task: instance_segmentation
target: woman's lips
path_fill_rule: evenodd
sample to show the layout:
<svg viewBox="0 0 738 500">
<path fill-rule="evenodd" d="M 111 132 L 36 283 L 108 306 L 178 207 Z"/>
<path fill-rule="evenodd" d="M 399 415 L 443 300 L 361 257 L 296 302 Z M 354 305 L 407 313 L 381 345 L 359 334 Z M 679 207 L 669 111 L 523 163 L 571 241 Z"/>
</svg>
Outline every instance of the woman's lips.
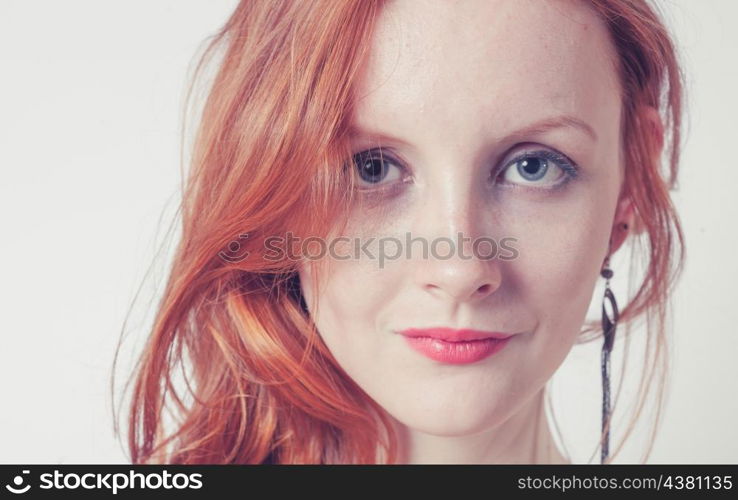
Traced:
<svg viewBox="0 0 738 500">
<path fill-rule="evenodd" d="M 499 351 L 505 346 L 512 334 L 465 329 L 460 330 L 449 328 L 437 328 L 423 329 L 409 328 L 399 332 L 413 349 L 429 358 L 439 362 L 450 364 L 466 364 L 479 361 Z"/>
</svg>

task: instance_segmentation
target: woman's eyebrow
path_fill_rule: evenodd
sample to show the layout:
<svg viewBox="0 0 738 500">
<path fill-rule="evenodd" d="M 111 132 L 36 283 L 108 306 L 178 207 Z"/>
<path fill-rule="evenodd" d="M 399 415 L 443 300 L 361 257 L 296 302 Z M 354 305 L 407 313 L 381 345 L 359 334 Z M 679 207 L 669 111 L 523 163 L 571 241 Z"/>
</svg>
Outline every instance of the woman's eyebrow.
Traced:
<svg viewBox="0 0 738 500">
<path fill-rule="evenodd" d="M 570 128 L 584 133 L 595 142 L 599 139 L 593 127 L 584 121 L 572 115 L 561 115 L 547 118 L 546 118 L 520 128 L 500 139 L 498 141 L 511 142 L 519 141 L 531 136 L 540 135 L 551 130 L 563 128 Z M 348 131 L 349 138 L 354 139 L 360 137 L 365 137 L 381 143 L 394 144 L 406 146 L 411 146 L 411 144 L 405 140 L 387 135 L 377 131 L 366 130 L 361 127 L 356 125 L 351 125 Z"/>
<path fill-rule="evenodd" d="M 351 125 L 348 130 L 348 137 L 352 140 L 354 139 L 365 138 L 378 143 L 394 144 L 402 146 L 411 147 L 411 143 L 402 139 L 390 136 L 381 132 L 365 129 L 357 125 Z"/>
<path fill-rule="evenodd" d="M 572 115 L 561 115 L 541 120 L 517 130 L 506 137 L 507 140 L 513 139 L 521 139 L 527 136 L 536 135 L 540 135 L 553 129 L 562 128 L 571 128 L 583 132 L 595 142 L 599 139 L 593 127 L 588 124 L 584 121 Z"/>
</svg>

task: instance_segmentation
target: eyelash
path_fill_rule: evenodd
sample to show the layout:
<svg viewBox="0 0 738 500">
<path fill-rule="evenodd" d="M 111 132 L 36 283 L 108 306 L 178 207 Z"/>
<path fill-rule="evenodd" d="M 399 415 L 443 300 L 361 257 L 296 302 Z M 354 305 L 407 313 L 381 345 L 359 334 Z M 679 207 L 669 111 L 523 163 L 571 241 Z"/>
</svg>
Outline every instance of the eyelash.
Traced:
<svg viewBox="0 0 738 500">
<path fill-rule="evenodd" d="M 493 172 L 495 180 L 510 168 L 522 161 L 533 158 L 541 158 L 548 162 L 553 163 L 561 169 L 564 175 L 560 180 L 548 187 L 538 187 L 532 184 L 530 185 L 509 183 L 513 188 L 534 189 L 549 191 L 557 190 L 562 188 L 568 183 L 578 177 L 579 173 L 579 169 L 578 165 L 565 155 L 553 149 L 536 149 L 523 152 L 508 162 L 500 169 L 495 169 Z"/>
<path fill-rule="evenodd" d="M 537 187 L 533 185 L 510 183 L 506 184 L 514 189 L 531 189 L 547 191 L 554 191 L 562 188 L 571 181 L 577 178 L 579 174 L 579 166 L 564 154 L 549 148 L 543 149 L 539 146 L 535 147 L 540 148 L 526 151 L 514 157 L 503 166 L 492 170 L 490 177 L 495 180 L 516 164 L 531 158 L 541 158 L 548 162 L 552 162 L 563 171 L 564 177 L 559 181 L 548 187 Z M 395 159 L 392 155 L 381 149 L 360 151 L 352 157 L 353 172 L 356 176 L 357 160 L 375 160 L 380 159 L 385 162 L 393 165 L 402 170 L 402 180 L 390 183 L 377 182 L 376 187 L 358 187 L 357 191 L 369 193 L 392 190 L 407 182 L 408 176 L 408 169 L 400 162 Z"/>
</svg>

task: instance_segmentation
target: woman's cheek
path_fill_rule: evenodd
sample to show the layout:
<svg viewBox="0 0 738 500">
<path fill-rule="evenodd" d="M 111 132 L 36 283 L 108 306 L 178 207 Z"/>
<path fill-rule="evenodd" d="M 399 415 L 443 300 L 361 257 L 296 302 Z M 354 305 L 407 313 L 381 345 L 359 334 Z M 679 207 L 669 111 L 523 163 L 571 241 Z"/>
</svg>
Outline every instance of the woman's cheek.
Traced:
<svg viewBox="0 0 738 500">
<path fill-rule="evenodd" d="M 375 320 L 391 298 L 391 291 L 397 288 L 393 283 L 395 266 L 382 270 L 377 268 L 376 260 L 364 257 L 358 259 L 336 260 L 329 259 L 312 269 L 304 268 L 301 272 L 301 281 L 306 301 L 323 340 L 336 358 L 345 361 L 353 366 L 357 358 L 380 354 L 371 350 L 378 348 L 371 343 L 374 333 Z M 318 297 L 313 297 L 312 286 L 319 279 Z"/>
<path fill-rule="evenodd" d="M 504 284 L 509 289 L 538 319 L 540 328 L 553 336 L 548 342 L 560 343 L 563 350 L 575 340 L 588 309 L 610 231 L 607 206 L 598 204 L 585 197 L 567 204 L 562 203 L 538 217 L 529 217 L 508 222 L 508 231 L 516 237 L 517 258 L 505 263 Z"/>
</svg>

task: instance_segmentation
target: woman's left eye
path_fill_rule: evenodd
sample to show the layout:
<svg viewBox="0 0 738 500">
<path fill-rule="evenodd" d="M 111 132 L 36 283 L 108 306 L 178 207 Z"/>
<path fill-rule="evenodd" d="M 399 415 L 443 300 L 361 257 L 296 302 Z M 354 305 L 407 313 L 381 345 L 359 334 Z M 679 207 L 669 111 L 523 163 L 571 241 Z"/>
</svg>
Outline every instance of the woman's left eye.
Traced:
<svg viewBox="0 0 738 500">
<path fill-rule="evenodd" d="M 578 176 L 578 167 L 563 154 L 549 150 L 538 150 L 524 153 L 515 157 L 506 164 L 499 175 L 501 183 L 551 189 L 559 186 Z"/>
</svg>

